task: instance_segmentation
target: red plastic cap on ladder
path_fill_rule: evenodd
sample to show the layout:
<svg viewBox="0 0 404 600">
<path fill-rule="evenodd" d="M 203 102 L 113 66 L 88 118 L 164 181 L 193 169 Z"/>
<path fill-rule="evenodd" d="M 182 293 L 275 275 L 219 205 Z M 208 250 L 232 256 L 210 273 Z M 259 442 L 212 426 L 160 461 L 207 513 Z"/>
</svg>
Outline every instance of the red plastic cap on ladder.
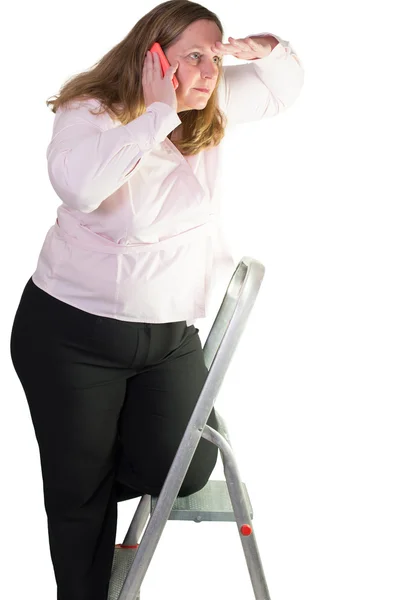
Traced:
<svg viewBox="0 0 404 600">
<path fill-rule="evenodd" d="M 252 532 L 252 528 L 250 525 L 246 524 L 245 524 L 241 526 L 240 530 L 242 534 L 242 535 L 247 536 L 251 534 Z"/>
</svg>

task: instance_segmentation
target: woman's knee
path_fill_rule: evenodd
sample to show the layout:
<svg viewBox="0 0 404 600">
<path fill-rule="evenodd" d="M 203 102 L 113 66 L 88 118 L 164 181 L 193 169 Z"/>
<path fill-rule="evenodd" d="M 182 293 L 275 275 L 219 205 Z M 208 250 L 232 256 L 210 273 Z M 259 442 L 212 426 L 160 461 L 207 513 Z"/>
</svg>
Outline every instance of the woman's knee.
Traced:
<svg viewBox="0 0 404 600">
<path fill-rule="evenodd" d="M 214 445 L 203 438 L 202 438 L 185 477 L 179 492 L 178 496 L 187 496 L 195 493 L 201 490 L 206 486 L 213 471 L 216 465 L 218 457 L 218 448 Z"/>
</svg>

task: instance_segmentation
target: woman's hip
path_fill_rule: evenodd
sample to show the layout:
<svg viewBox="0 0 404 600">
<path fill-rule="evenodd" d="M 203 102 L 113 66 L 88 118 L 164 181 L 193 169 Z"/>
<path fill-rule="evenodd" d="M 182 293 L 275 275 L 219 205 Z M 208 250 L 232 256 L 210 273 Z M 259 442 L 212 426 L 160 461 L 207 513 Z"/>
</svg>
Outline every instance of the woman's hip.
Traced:
<svg viewBox="0 0 404 600">
<path fill-rule="evenodd" d="M 188 328 L 185 321 L 170 323 L 152 324 L 124 321 L 92 314 L 61 301 L 41 289 L 30 278 L 24 289 L 15 315 L 12 329 L 10 350 L 14 366 L 17 370 L 18 364 L 22 365 L 26 361 L 46 361 L 49 366 L 53 362 L 66 364 L 71 361 L 100 366 L 132 369 L 142 367 L 150 354 L 150 339 L 159 340 L 158 345 L 153 341 L 154 360 L 160 360 L 171 353 L 181 342 Z"/>
</svg>

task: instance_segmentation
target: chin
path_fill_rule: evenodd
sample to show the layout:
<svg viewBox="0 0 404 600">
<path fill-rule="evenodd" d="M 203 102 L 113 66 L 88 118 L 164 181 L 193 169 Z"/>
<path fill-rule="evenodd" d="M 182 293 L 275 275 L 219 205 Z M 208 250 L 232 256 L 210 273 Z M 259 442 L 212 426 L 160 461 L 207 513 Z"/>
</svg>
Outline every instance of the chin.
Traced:
<svg viewBox="0 0 404 600">
<path fill-rule="evenodd" d="M 208 102 L 209 98 L 208 96 L 206 99 L 201 99 L 198 101 L 194 101 L 189 103 L 187 110 L 201 110 L 205 108 Z"/>
<path fill-rule="evenodd" d="M 182 112 L 190 110 L 202 110 L 206 108 L 206 106 L 207 102 L 203 104 L 201 103 L 195 103 L 194 105 L 184 106 L 178 109 L 178 112 Z"/>
</svg>

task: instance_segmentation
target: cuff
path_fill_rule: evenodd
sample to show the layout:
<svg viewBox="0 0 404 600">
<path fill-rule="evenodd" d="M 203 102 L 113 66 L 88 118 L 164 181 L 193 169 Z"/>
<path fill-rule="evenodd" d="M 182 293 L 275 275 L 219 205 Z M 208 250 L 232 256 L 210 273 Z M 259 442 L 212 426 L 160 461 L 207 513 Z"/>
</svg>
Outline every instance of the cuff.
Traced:
<svg viewBox="0 0 404 600">
<path fill-rule="evenodd" d="M 163 102 L 154 102 L 147 107 L 146 112 L 137 119 L 135 119 L 125 126 L 131 135 L 142 150 L 147 150 L 157 143 L 161 143 L 166 137 L 166 136 L 182 123 L 176 111 L 170 106 Z"/>
</svg>

